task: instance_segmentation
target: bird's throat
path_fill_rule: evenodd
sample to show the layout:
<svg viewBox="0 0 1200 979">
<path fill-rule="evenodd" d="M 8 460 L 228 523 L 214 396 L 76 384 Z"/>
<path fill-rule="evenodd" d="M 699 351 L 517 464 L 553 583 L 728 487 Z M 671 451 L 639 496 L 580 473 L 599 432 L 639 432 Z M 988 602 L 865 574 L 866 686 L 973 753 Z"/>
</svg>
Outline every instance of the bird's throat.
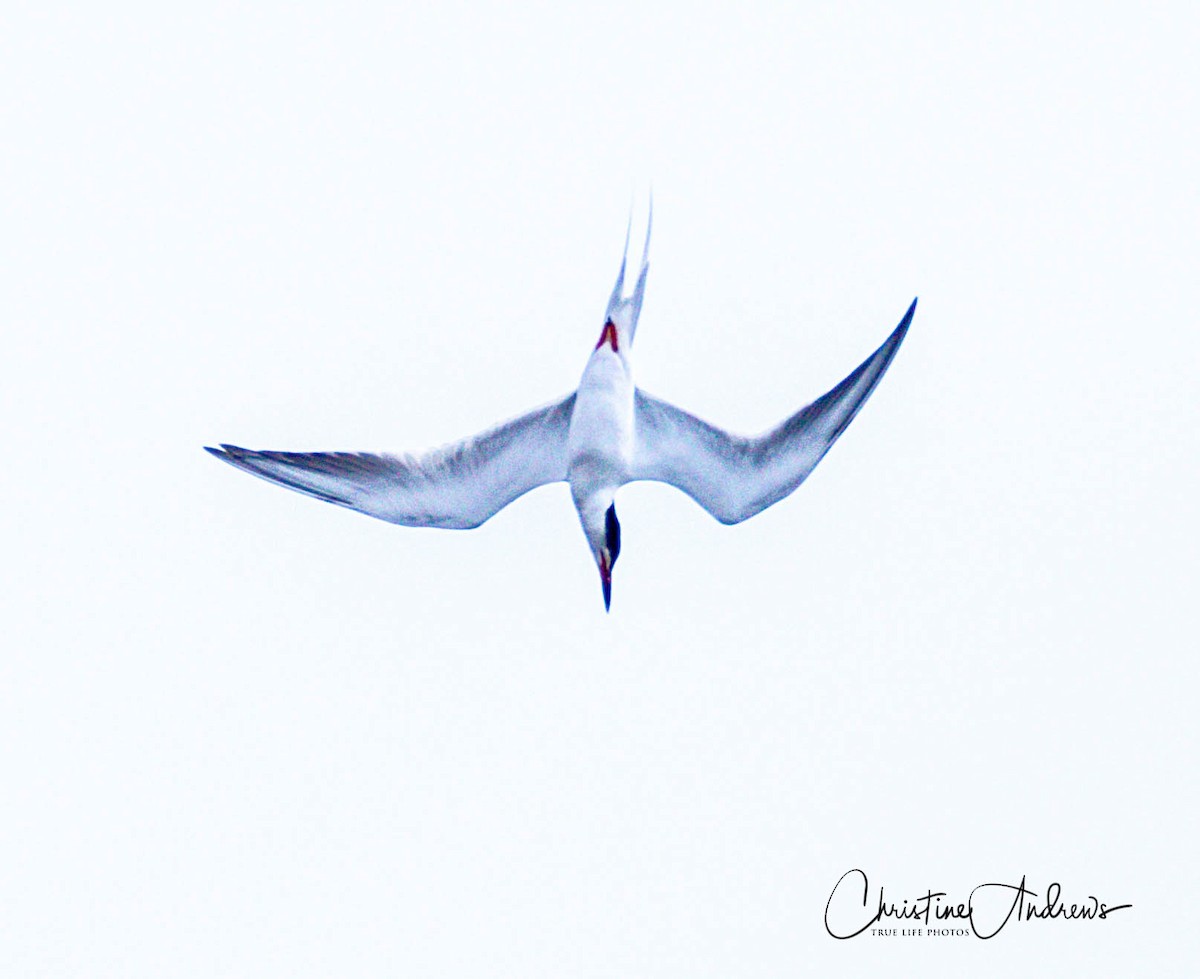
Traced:
<svg viewBox="0 0 1200 979">
<path fill-rule="evenodd" d="M 618 341 L 617 330 L 612 320 L 608 320 L 605 325 L 599 340 L 594 349 L 599 350 L 606 342 L 610 344 L 613 352 L 618 352 Z"/>
</svg>

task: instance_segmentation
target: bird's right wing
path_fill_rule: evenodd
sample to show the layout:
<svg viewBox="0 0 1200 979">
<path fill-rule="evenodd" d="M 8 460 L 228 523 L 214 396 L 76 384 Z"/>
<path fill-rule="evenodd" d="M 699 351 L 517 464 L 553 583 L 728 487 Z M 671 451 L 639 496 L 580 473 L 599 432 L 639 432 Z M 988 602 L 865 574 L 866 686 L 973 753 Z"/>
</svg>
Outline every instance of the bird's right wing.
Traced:
<svg viewBox="0 0 1200 979">
<path fill-rule="evenodd" d="M 575 399 L 574 393 L 559 402 L 542 407 L 471 438 L 419 456 L 339 452 L 252 451 L 231 445 L 206 450 L 239 469 L 281 486 L 394 523 L 411 526 L 464 529 L 477 527 L 513 500 L 537 486 L 567 478 L 567 436 Z"/>
<path fill-rule="evenodd" d="M 916 305 L 915 299 L 899 325 L 876 351 L 839 385 L 761 437 L 745 437 L 728 433 L 638 389 L 635 394 L 636 445 L 633 470 L 633 479 L 662 481 L 680 488 L 723 524 L 742 522 L 790 494 L 803 482 L 857 414 L 889 366 L 909 327 Z"/>
</svg>

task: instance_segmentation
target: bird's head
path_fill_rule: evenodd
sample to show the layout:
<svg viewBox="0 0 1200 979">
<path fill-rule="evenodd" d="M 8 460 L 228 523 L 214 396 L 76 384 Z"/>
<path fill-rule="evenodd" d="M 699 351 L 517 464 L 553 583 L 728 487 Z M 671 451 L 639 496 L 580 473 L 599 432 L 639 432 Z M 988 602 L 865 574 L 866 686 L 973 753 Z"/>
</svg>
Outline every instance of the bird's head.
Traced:
<svg viewBox="0 0 1200 979">
<path fill-rule="evenodd" d="M 614 504 L 610 504 L 604 514 L 602 519 L 585 528 L 600 575 L 605 606 L 607 613 L 611 604 L 612 578 L 613 568 L 620 554 L 621 540 L 621 531 Z"/>
</svg>

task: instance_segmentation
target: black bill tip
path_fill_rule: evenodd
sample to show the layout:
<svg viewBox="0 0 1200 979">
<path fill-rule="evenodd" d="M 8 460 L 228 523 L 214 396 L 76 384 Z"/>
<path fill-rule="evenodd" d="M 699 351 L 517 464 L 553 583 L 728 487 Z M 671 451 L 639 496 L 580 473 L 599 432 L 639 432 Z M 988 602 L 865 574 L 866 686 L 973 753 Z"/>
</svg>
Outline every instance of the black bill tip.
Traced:
<svg viewBox="0 0 1200 979">
<path fill-rule="evenodd" d="M 612 590 L 611 579 L 602 580 L 602 587 L 606 613 L 609 612 L 611 603 L 611 592 Z"/>
</svg>

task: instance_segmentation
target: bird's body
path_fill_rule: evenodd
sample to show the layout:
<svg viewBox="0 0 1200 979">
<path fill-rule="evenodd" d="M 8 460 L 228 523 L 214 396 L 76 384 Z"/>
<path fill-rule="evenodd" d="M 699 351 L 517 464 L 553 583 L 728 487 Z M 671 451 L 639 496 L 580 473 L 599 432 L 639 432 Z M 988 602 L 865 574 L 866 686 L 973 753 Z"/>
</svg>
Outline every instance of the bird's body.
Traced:
<svg viewBox="0 0 1200 979">
<path fill-rule="evenodd" d="M 248 450 L 229 445 L 207 450 L 238 468 L 285 487 L 401 525 L 465 529 L 476 527 L 524 492 L 549 482 L 566 481 L 601 576 L 606 608 L 610 602 L 612 569 L 620 550 L 620 530 L 613 499 L 620 486 L 635 480 L 661 480 L 682 489 L 722 523 L 738 523 L 787 496 L 803 481 L 845 429 L 887 369 L 909 326 L 916 302 L 882 346 L 834 389 L 759 438 L 747 438 L 727 433 L 635 387 L 631 358 L 647 277 L 649 229 L 640 272 L 633 294 L 624 297 L 624 261 L 611 297 L 600 338 L 590 356 L 575 393 L 479 435 L 418 457 L 352 453 L 304 453 Z"/>
<path fill-rule="evenodd" d="M 634 386 L 628 362 L 605 345 L 594 351 L 580 380 L 568 435 L 569 481 L 575 494 L 586 493 L 592 486 L 609 482 L 614 488 L 630 481 L 634 458 Z"/>
</svg>

